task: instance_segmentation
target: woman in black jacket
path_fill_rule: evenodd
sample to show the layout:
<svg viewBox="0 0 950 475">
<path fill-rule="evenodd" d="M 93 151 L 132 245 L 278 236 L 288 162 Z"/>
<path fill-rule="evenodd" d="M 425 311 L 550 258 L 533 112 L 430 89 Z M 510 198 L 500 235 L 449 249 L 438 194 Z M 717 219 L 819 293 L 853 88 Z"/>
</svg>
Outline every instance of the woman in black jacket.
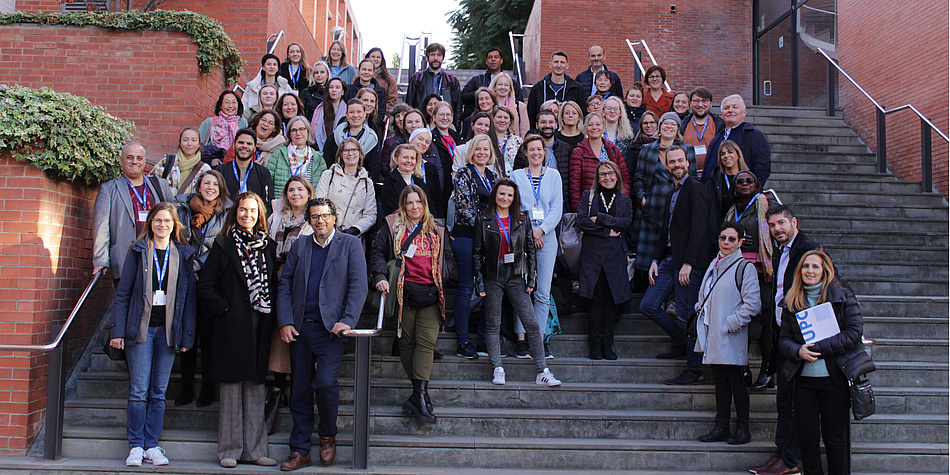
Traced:
<svg viewBox="0 0 950 475">
<path fill-rule="evenodd" d="M 781 322 L 780 350 L 786 359 L 783 376 L 792 384 L 795 421 L 798 427 L 802 458 L 801 469 L 805 475 L 823 474 L 819 443 L 823 438 L 827 459 L 830 474 L 850 474 L 850 434 L 849 423 L 850 393 L 848 379 L 859 376 L 845 363 L 854 361 L 853 355 L 864 350 L 862 342 L 863 322 L 858 303 L 852 291 L 836 277 L 832 261 L 824 251 L 817 249 L 805 253 L 796 269 L 793 283 L 786 298 Z M 816 342 L 814 331 L 802 332 L 796 313 L 830 301 L 840 332 Z"/>
<path fill-rule="evenodd" d="M 378 195 L 378 205 L 377 222 L 382 223 L 386 217 L 399 209 L 400 194 L 406 186 L 413 185 L 420 187 L 427 197 L 427 212 L 436 216 L 433 207 L 441 207 L 437 200 L 433 200 L 427 183 L 436 183 L 438 179 L 436 169 L 429 163 L 423 162 L 422 155 L 415 150 L 408 144 L 400 144 L 394 150 L 389 163 L 393 171 L 385 179 Z"/>
<path fill-rule="evenodd" d="M 589 355 L 592 360 L 616 360 L 617 356 L 612 347 L 615 326 L 619 315 L 619 306 L 632 298 L 626 264 L 627 247 L 624 235 L 632 220 L 632 206 L 630 197 L 625 194 L 619 166 L 610 160 L 599 163 L 597 170 L 597 177 L 591 189 L 583 192 L 577 212 L 576 228 L 583 232 L 581 247 L 581 268 L 579 274 L 579 296 L 589 299 L 590 303 L 587 311 L 589 328 Z"/>
<path fill-rule="evenodd" d="M 524 326 L 530 353 L 535 363 L 537 372 L 536 385 L 557 386 L 561 384 L 547 368 L 542 338 L 542 333 L 534 314 L 534 307 L 529 295 L 534 289 L 537 280 L 536 257 L 531 222 L 526 212 L 521 211 L 520 196 L 516 182 L 502 177 L 493 186 L 487 211 L 477 217 L 473 249 L 473 262 L 476 286 L 480 296 L 485 297 L 486 336 L 489 358 L 493 368 L 493 384 L 503 385 L 506 381 L 504 369 L 501 365 L 500 332 L 502 301 L 507 296 L 516 316 Z"/>
<path fill-rule="evenodd" d="M 299 91 L 300 98 L 304 105 L 306 118 L 312 121 L 314 112 L 318 106 L 322 103 L 327 83 L 330 75 L 327 63 L 323 61 L 318 61 L 313 66 L 311 72 L 312 76 L 312 80 L 309 85 Z"/>
<path fill-rule="evenodd" d="M 221 467 L 232 468 L 240 461 L 267 466 L 276 465 L 276 461 L 268 457 L 268 442 L 264 420 L 265 382 L 274 317 L 274 298 L 277 287 L 276 243 L 268 237 L 264 203 L 254 192 L 244 192 L 237 195 L 227 217 L 224 230 L 216 239 L 199 277 L 198 294 L 214 322 L 211 358 L 211 377 L 220 387 L 219 431 L 217 453 Z"/>
</svg>

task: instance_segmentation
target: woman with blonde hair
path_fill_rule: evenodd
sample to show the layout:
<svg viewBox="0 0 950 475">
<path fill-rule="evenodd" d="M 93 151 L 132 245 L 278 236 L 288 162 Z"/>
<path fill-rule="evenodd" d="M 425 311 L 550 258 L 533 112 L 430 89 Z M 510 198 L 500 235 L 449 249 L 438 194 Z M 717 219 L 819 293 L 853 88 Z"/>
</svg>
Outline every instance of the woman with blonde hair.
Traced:
<svg viewBox="0 0 950 475">
<path fill-rule="evenodd" d="M 317 61 L 311 68 L 311 79 L 308 85 L 299 91 L 300 98 L 304 105 L 305 115 L 308 119 L 312 121 L 314 117 L 314 113 L 317 108 L 323 101 L 324 96 L 327 84 L 330 78 L 329 67 L 325 61 Z"/>
<path fill-rule="evenodd" d="M 513 79 L 508 73 L 502 72 L 493 78 L 489 86 L 497 95 L 497 105 L 508 108 L 513 113 L 512 128 L 514 132 L 523 137 L 532 126 L 527 115 L 527 107 L 524 102 L 517 100 Z"/>
<path fill-rule="evenodd" d="M 558 118 L 559 129 L 555 135 L 555 139 L 568 144 L 572 150 L 578 146 L 585 137 L 583 127 L 583 114 L 581 106 L 573 101 L 567 101 L 559 105 Z"/>
<path fill-rule="evenodd" d="M 433 202 L 433 198 L 429 191 L 429 183 L 437 183 L 438 179 L 437 172 L 432 164 L 424 161 L 421 154 L 408 144 L 401 144 L 396 146 L 391 156 L 390 162 L 391 172 L 384 182 L 378 197 L 378 221 L 398 210 L 400 193 L 409 185 L 416 185 L 426 193 L 428 204 L 427 209 L 431 210 L 437 202 Z M 435 214 L 430 210 L 430 214 Z"/>
</svg>

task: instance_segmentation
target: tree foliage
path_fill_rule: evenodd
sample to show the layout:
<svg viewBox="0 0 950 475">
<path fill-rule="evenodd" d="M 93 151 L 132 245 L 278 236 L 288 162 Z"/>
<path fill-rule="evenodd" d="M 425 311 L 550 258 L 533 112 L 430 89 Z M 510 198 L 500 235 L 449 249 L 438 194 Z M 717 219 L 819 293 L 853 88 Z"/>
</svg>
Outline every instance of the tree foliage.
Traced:
<svg viewBox="0 0 950 475">
<path fill-rule="evenodd" d="M 455 34 L 453 41 L 453 61 L 456 68 L 463 69 L 480 69 L 485 67 L 484 61 L 487 50 L 491 47 L 497 47 L 501 49 L 504 60 L 504 69 L 513 68 L 508 32 L 523 33 L 528 21 L 535 0 L 461 0 L 459 9 L 452 13 L 449 20 Z"/>
</svg>

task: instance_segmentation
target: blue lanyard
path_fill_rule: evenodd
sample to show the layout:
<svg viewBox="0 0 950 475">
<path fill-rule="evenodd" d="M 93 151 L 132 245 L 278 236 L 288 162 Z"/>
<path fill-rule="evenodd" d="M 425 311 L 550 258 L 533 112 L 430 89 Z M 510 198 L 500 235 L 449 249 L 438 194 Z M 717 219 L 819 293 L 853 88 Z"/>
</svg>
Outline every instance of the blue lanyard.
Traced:
<svg viewBox="0 0 950 475">
<path fill-rule="evenodd" d="M 292 73 L 291 79 L 294 84 L 295 87 L 298 81 L 301 68 L 300 66 L 296 66 L 296 71 Z M 294 67 L 291 63 L 288 68 L 289 72 L 293 71 Z"/>
<path fill-rule="evenodd" d="M 451 135 L 445 135 L 440 132 L 441 140 L 446 147 L 450 150 L 450 155 L 454 157 L 457 145 L 454 139 Z"/>
<path fill-rule="evenodd" d="M 544 171 L 544 167 L 542 167 L 541 173 L 538 180 L 538 184 L 535 186 L 533 179 L 530 169 L 530 167 L 526 167 L 526 170 L 535 200 L 535 204 L 539 207 L 541 203 L 540 194 L 540 190 L 541 180 L 543 179 Z"/>
<path fill-rule="evenodd" d="M 435 88 L 434 93 L 439 95 L 441 100 L 441 95 L 444 78 L 444 74 L 436 74 L 433 78 L 433 85 Z M 439 82 L 438 86 L 435 85 L 435 76 L 439 76 Z"/>
<path fill-rule="evenodd" d="M 504 141 L 501 145 L 502 153 L 503 157 L 506 153 L 507 145 L 509 141 L 510 137 L 510 134 L 506 133 Z"/>
<path fill-rule="evenodd" d="M 141 205 L 143 210 L 148 210 L 147 199 L 147 184 L 141 196 L 138 193 L 135 187 L 129 179 L 126 176 L 125 178 L 132 190 L 134 196 L 137 198 Z"/>
<path fill-rule="evenodd" d="M 618 130 L 614 135 L 614 139 L 610 139 L 609 133 L 605 132 L 605 138 L 609 141 L 616 144 L 616 139 L 619 133 L 619 127 L 618 125 Z"/>
<path fill-rule="evenodd" d="M 164 258 L 164 263 L 160 266 L 158 258 L 157 250 L 153 248 L 153 256 L 155 264 L 157 275 L 159 290 L 161 290 L 161 286 L 166 274 L 168 267 L 170 248 L 166 248 Z"/>
<path fill-rule="evenodd" d="M 556 163 L 553 148 L 553 144 L 550 150 L 547 163 L 547 165 L 545 166 L 552 167 L 552 163 Z"/>
<path fill-rule="evenodd" d="M 496 220 L 502 232 L 501 234 L 505 239 L 508 246 L 509 253 L 514 251 L 511 248 L 511 234 L 510 221 L 508 227 L 506 228 L 497 212 L 495 213 Z"/>
<path fill-rule="evenodd" d="M 695 120 L 695 117 L 692 118 L 692 123 L 694 127 L 694 131 L 697 135 L 697 139 L 700 143 L 701 144 L 703 136 L 704 136 L 706 128 L 707 128 L 709 121 L 708 117 L 703 127 L 702 132 L 699 132 L 698 127 Z"/>
<path fill-rule="evenodd" d="M 490 191 L 492 187 L 490 182 L 487 177 L 488 171 L 486 167 L 486 175 L 484 178 L 478 170 L 473 164 L 472 168 L 479 179 L 485 187 L 486 189 Z"/>
<path fill-rule="evenodd" d="M 739 222 L 741 217 L 745 212 L 747 210 L 755 203 L 757 198 L 760 194 L 761 193 L 757 193 L 749 202 L 740 214 L 739 210 L 736 206 L 735 211 L 735 222 Z"/>
<path fill-rule="evenodd" d="M 236 179 L 240 181 L 239 192 L 240 193 L 247 191 L 246 186 L 249 175 L 254 165 L 254 161 L 251 161 L 245 173 L 243 180 L 240 177 L 236 163 L 236 159 L 232 161 L 232 166 L 234 174 Z"/>
<path fill-rule="evenodd" d="M 728 175 L 723 175 L 725 182 L 725 183 L 727 190 L 731 190 L 731 183 Z"/>
</svg>

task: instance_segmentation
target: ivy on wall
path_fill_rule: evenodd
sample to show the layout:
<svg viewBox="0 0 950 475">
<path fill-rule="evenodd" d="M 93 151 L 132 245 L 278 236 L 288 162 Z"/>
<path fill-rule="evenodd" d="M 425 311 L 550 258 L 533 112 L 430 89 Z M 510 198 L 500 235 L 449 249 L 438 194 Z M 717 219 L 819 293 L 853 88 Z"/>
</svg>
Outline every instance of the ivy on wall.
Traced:
<svg viewBox="0 0 950 475">
<path fill-rule="evenodd" d="M 196 55 L 199 69 L 202 73 L 207 73 L 218 66 L 222 67 L 228 84 L 235 84 L 242 74 L 244 63 L 236 46 L 217 21 L 204 15 L 188 11 L 155 10 L 150 12 L 130 11 L 107 13 L 74 12 L 64 13 L 33 13 L 18 11 L 12 13 L 0 14 L 0 25 L 22 23 L 30 23 L 50 25 L 93 26 L 111 29 L 138 30 L 157 30 L 183 32 L 191 36 L 198 47 Z"/>
<path fill-rule="evenodd" d="M 67 93 L 56 92 L 46 88 L 37 89 L 0 84 L 0 134 L 0 152 L 10 151 L 16 159 L 26 161 L 32 165 L 56 177 L 93 186 L 114 178 L 119 172 L 119 157 L 123 146 L 130 138 L 134 124 L 110 115 L 84 98 Z"/>
</svg>

